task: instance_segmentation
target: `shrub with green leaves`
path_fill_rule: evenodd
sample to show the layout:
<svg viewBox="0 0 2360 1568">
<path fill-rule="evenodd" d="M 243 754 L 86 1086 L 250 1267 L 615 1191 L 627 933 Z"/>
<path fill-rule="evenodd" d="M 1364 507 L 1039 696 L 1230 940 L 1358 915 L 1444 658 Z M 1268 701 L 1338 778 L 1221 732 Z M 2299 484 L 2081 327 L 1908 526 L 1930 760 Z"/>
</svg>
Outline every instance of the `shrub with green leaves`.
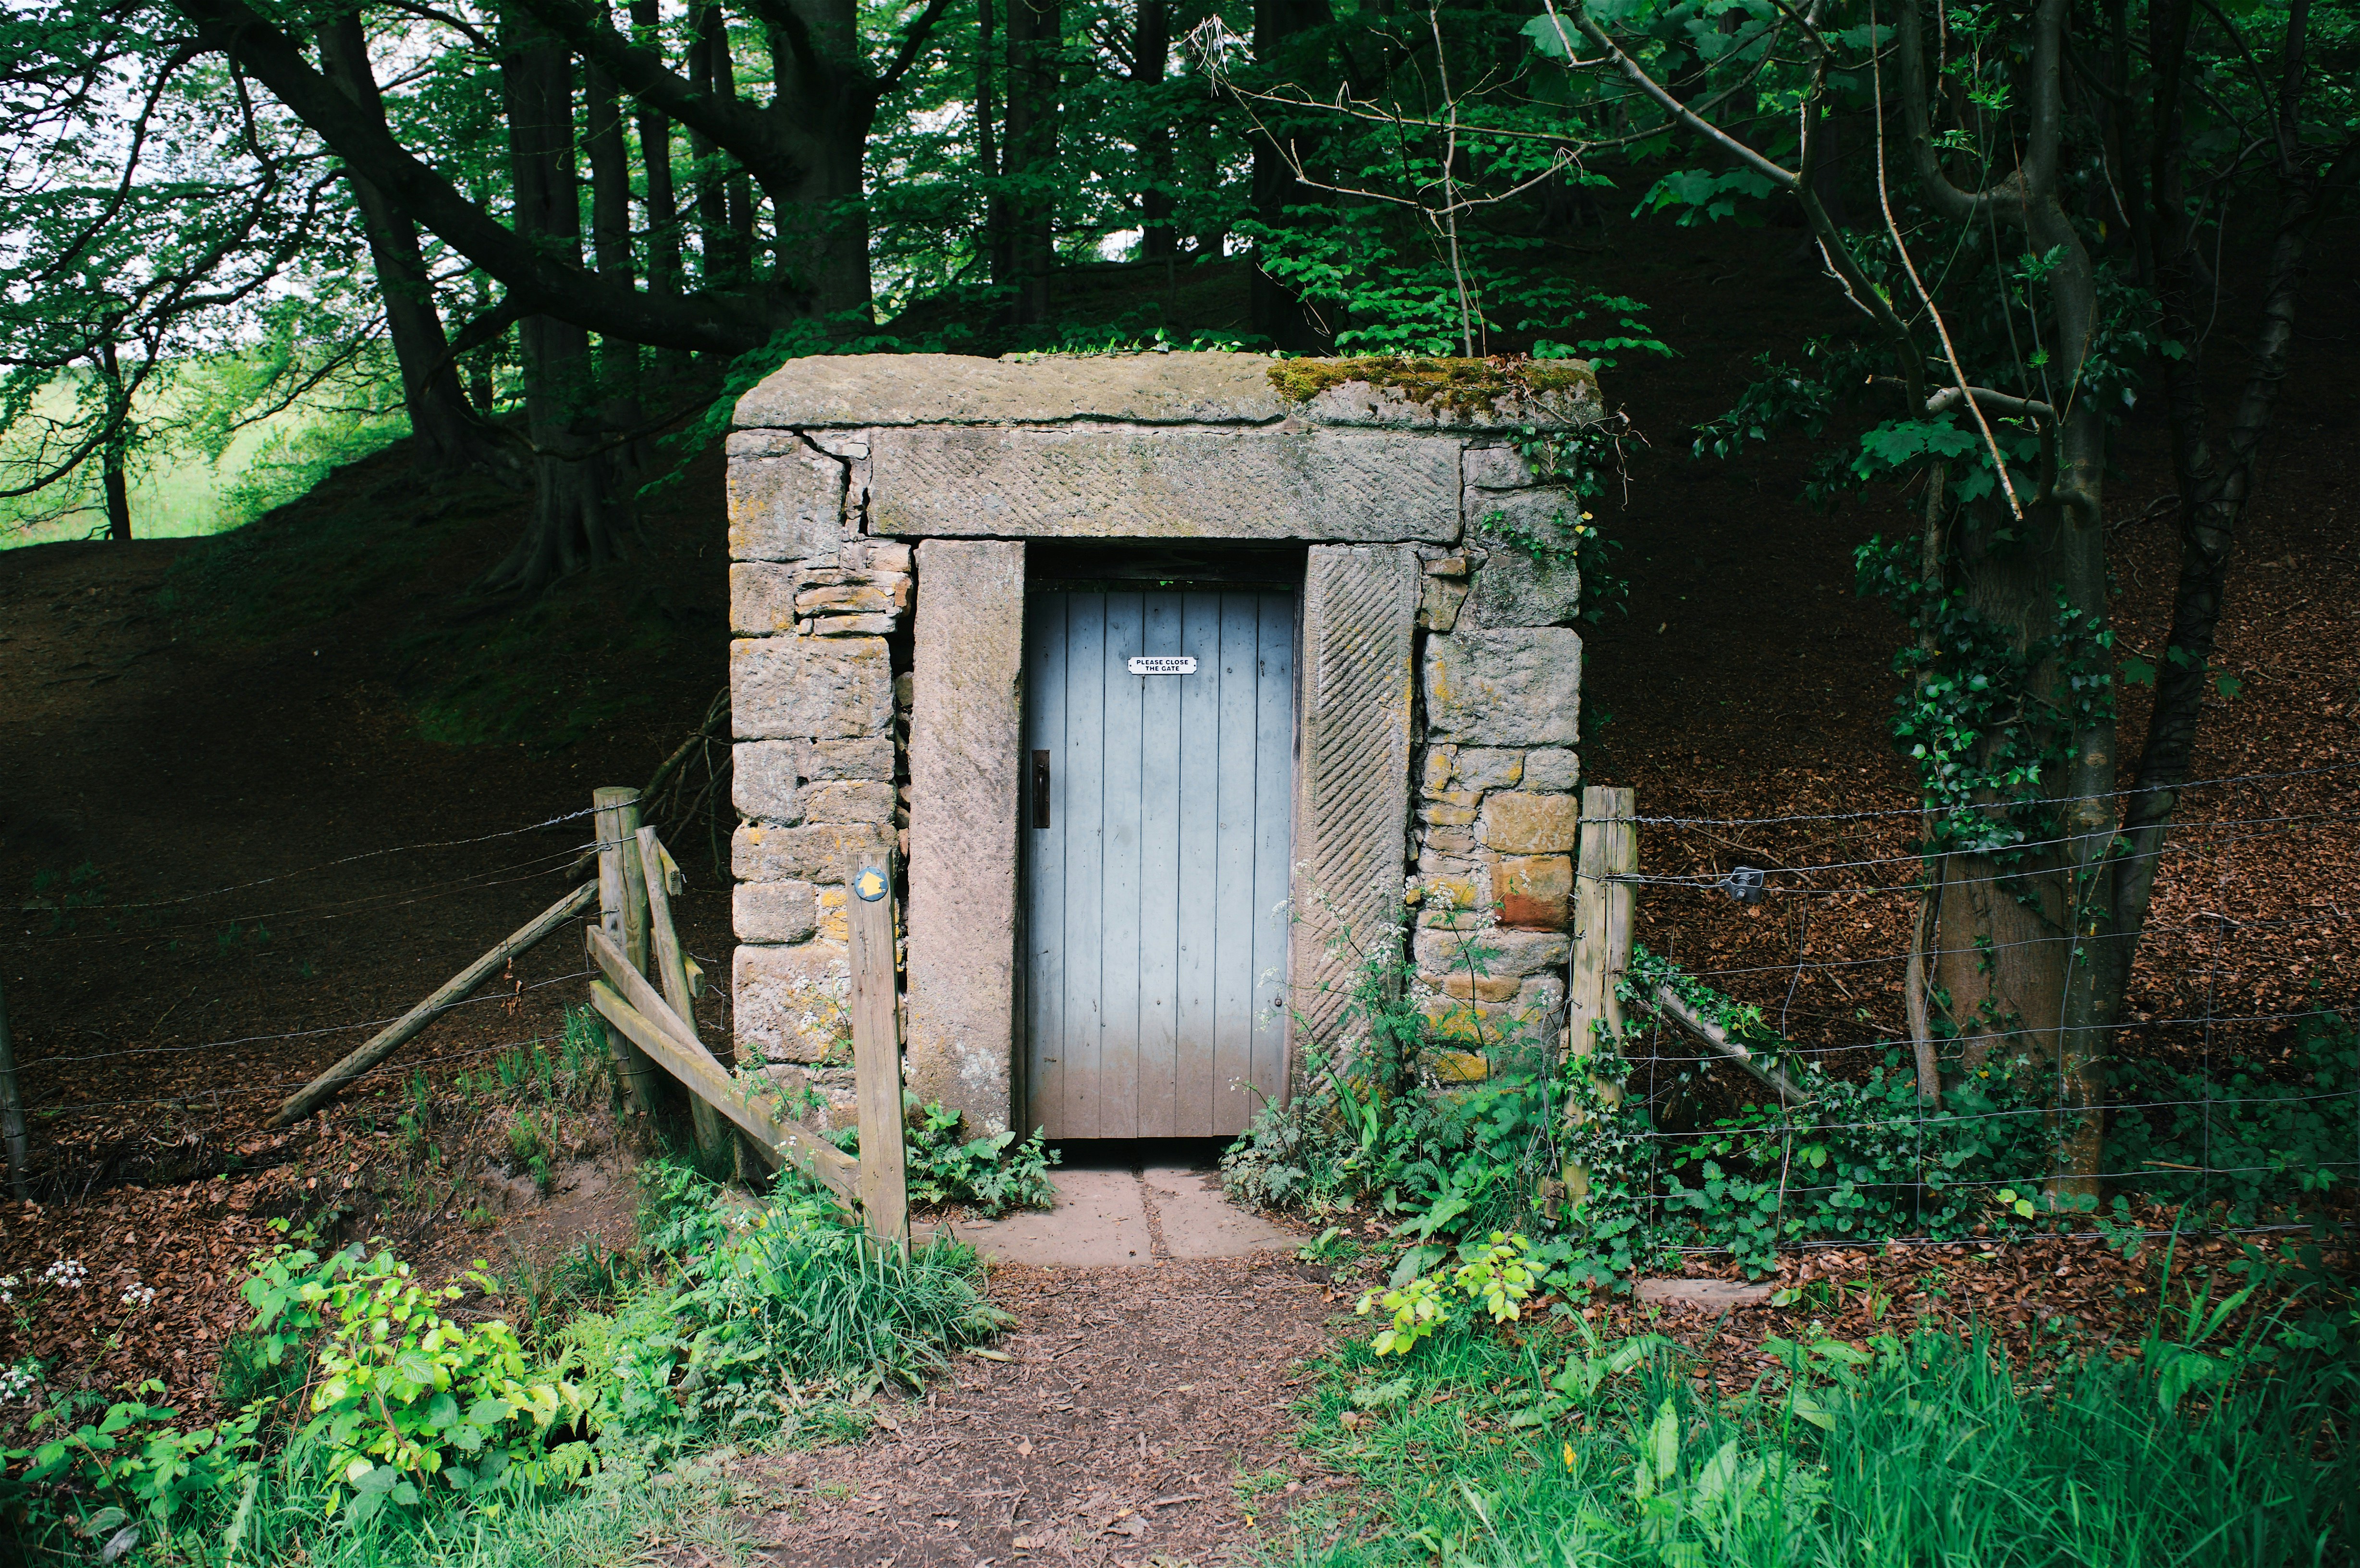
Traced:
<svg viewBox="0 0 2360 1568">
<path fill-rule="evenodd" d="M 593 1463 L 589 1445 L 579 1440 L 549 1445 L 551 1431 L 585 1414 L 585 1403 L 571 1381 L 530 1359 L 511 1325 L 497 1317 L 464 1325 L 442 1316 L 439 1308 L 465 1295 L 463 1286 L 427 1287 L 416 1281 L 410 1266 L 384 1250 L 349 1265 L 333 1282 L 306 1284 L 305 1297 L 320 1305 L 330 1330 L 319 1353 L 302 1441 L 316 1447 L 321 1472 L 330 1482 L 326 1506 L 359 1521 L 388 1504 L 415 1508 L 438 1483 L 465 1494 L 503 1481 L 512 1471 L 532 1486 L 580 1476 Z M 469 1277 L 488 1290 L 494 1283 L 478 1272 Z"/>
<path fill-rule="evenodd" d="M 78 1400 L 69 1398 L 28 1422 L 37 1443 L 2 1454 L 9 1471 L 0 1481 L 0 1514 L 22 1520 L 36 1541 L 58 1547 L 69 1541 L 87 1542 L 102 1561 L 112 1562 L 141 1544 L 168 1543 L 217 1507 L 224 1497 L 241 1494 L 249 1507 L 259 1475 L 258 1438 L 267 1400 L 215 1424 L 181 1431 L 177 1409 L 146 1402 L 164 1392 L 163 1384 L 151 1378 L 139 1384 L 131 1398 L 112 1402 L 95 1420 L 75 1420 Z"/>
<path fill-rule="evenodd" d="M 964 1141 L 959 1138 L 960 1114 L 938 1105 L 921 1106 L 912 1095 L 906 1111 L 905 1168 L 910 1201 L 914 1204 L 969 1203 L 994 1218 L 1014 1208 L 1051 1208 L 1056 1200 L 1047 1172 L 1062 1157 L 1045 1147 L 1043 1128 L 1019 1144 L 1013 1128 Z"/>
</svg>

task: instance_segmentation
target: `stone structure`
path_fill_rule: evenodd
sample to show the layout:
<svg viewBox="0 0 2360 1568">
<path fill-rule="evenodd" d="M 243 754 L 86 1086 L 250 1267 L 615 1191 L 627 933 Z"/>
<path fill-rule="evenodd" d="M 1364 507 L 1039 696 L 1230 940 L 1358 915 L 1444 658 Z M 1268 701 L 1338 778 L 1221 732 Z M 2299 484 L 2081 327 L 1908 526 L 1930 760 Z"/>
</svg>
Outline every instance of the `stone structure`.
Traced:
<svg viewBox="0 0 2360 1568">
<path fill-rule="evenodd" d="M 1561 1028 L 1577 817 L 1579 579 L 1572 565 L 1535 559 L 1511 540 L 1550 538 L 1570 498 L 1536 483 L 1515 442 L 1524 431 L 1586 425 L 1603 412 L 1585 366 L 1508 376 L 1480 362 L 1403 366 L 1177 354 L 997 360 L 933 355 L 805 358 L 790 363 L 741 399 L 728 451 L 735 800 L 736 1039 L 738 1051 L 836 1080 L 826 1059 L 844 975 L 846 877 L 858 855 L 893 846 L 904 855 L 906 1073 L 913 1091 L 994 1130 L 1021 1116 L 1020 818 L 1027 552 L 1082 541 L 1192 550 L 1217 563 L 1223 541 L 1300 550 L 1291 890 L 1297 914 L 1285 978 L 1296 1016 L 1323 1030 L 1338 1017 L 1349 971 L 1327 951 L 1337 920 L 1380 929 L 1409 880 L 1416 960 L 1445 1029 Z M 1485 975 L 1453 967 L 1468 929 L 1497 919 Z"/>
</svg>

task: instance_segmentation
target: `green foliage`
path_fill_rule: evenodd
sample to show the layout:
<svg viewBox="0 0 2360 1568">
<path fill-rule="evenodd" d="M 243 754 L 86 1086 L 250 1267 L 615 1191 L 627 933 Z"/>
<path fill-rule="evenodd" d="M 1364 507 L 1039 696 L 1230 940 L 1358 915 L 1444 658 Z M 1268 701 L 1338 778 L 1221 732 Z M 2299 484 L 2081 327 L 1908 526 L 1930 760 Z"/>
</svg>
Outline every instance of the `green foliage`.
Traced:
<svg viewBox="0 0 2360 1568">
<path fill-rule="evenodd" d="M 1013 1128 L 967 1140 L 959 1139 L 960 1114 L 937 1105 L 925 1106 L 909 1095 L 905 1111 L 905 1171 L 910 1198 L 913 1204 L 970 1203 L 993 1218 L 1013 1208 L 1051 1208 L 1056 1200 L 1046 1172 L 1062 1160 L 1059 1152 L 1046 1149 L 1041 1127 L 1020 1145 Z"/>
<path fill-rule="evenodd" d="M 1628 614 L 1629 581 L 1611 570 L 1623 542 L 1607 538 L 1597 527 L 1586 503 L 1604 493 L 1609 479 L 1623 475 L 1622 442 L 1629 428 L 1627 415 L 1617 415 L 1572 431 L 1545 431 L 1527 426 L 1514 442 L 1538 483 L 1564 487 L 1573 498 L 1578 519 L 1560 510 L 1537 528 L 1502 510 L 1478 519 L 1477 531 L 1500 540 L 1546 569 L 1578 570 L 1584 605 L 1579 617 L 1594 625 L 1603 621 L 1609 608 Z"/>
<path fill-rule="evenodd" d="M 2139 1188 L 2164 1202 L 2204 1203 L 2224 1225 L 2245 1227 L 2291 1213 L 2322 1212 L 2353 1180 L 2353 1155 L 2360 1147 L 2360 1030 L 2335 1015 L 2321 1014 L 2297 1020 L 2283 1066 L 2233 1062 L 2219 1081 L 2158 1060 L 2118 1062 L 2113 1070 L 2115 1096 L 2125 1106 L 2109 1116 L 2110 1158 L 2120 1169 L 2142 1171 Z"/>
<path fill-rule="evenodd" d="M 1665 356 L 1671 352 L 1642 321 L 1644 306 L 1543 266 L 1544 242 L 1535 236 L 1483 232 L 1462 234 L 1457 269 L 1446 249 L 1404 227 L 1395 214 L 1378 206 L 1292 206 L 1279 223 L 1242 221 L 1238 228 L 1258 244 L 1260 266 L 1338 324 L 1333 342 L 1347 354 L 1448 355 L 1466 353 L 1470 331 L 1479 354 L 1497 337 L 1526 343 L 1536 359 L 1580 357 L 1611 368 L 1618 353 L 1633 350 Z M 1420 171 L 1414 161 L 1393 176 L 1414 184 Z M 1461 319 L 1461 283 L 1470 317 Z"/>
<path fill-rule="evenodd" d="M 33 1445 L 11 1453 L 0 1489 L 0 1528 L 41 1562 L 79 1563 L 114 1544 L 110 1562 L 137 1543 L 158 1563 L 301 1561 L 373 1568 L 449 1563 L 500 1568 L 570 1559 L 565 1543 L 598 1543 L 598 1561 L 627 1561 L 639 1526 L 712 1490 L 683 1455 L 728 1437 L 834 1443 L 865 1435 L 870 1403 L 890 1381 L 911 1386 L 1010 1321 L 984 1299 L 972 1249 L 938 1244 L 907 1257 L 877 1248 L 823 1196 L 787 1178 L 768 1203 L 749 1202 L 672 1164 L 645 1166 L 647 1251 L 633 1257 L 586 1245 L 546 1268 L 429 1288 L 389 1252 L 354 1246 L 328 1255 L 283 1244 L 256 1256 L 243 1292 L 254 1317 L 224 1350 L 219 1388 L 240 1400 L 232 1419 L 184 1432 L 148 1383 L 104 1409 L 89 1395 L 67 1395 L 32 1421 Z M 529 1339 L 502 1318 L 456 1309 L 475 1290 L 521 1297 Z M 12 1375 L 18 1395 L 38 1382 L 38 1369 Z"/>
<path fill-rule="evenodd" d="M 425 1287 L 387 1249 L 367 1257 L 357 1246 L 324 1260 L 281 1245 L 246 1289 L 257 1312 L 256 1331 L 285 1340 L 315 1323 L 326 1330 L 316 1355 L 302 1443 L 327 1486 L 325 1508 L 359 1523 L 388 1506 L 416 1508 L 439 1483 L 464 1494 L 515 1477 L 534 1486 L 581 1475 L 592 1459 L 585 1443 L 544 1445 L 552 1428 L 580 1417 L 585 1405 L 570 1382 L 531 1362 L 511 1326 L 496 1317 L 464 1325 L 442 1315 L 441 1307 L 466 1295 L 464 1286 Z M 487 1288 L 492 1282 L 479 1273 L 469 1278 Z"/>
<path fill-rule="evenodd" d="M 149 1378 L 132 1391 L 135 1397 L 111 1403 L 96 1420 L 75 1421 L 76 1401 L 70 1399 L 33 1416 L 28 1427 L 37 1443 L 2 1454 L 12 1472 L 0 1482 L 0 1510 L 49 1523 L 48 1535 L 65 1530 L 90 1541 L 108 1562 L 144 1541 L 168 1541 L 225 1493 L 251 1494 L 259 1470 L 256 1452 L 264 1409 L 252 1405 L 215 1426 L 177 1430 L 177 1410 L 145 1402 L 164 1390 L 161 1383 Z M 57 1510 L 52 1498 L 71 1498 L 67 1510 Z"/>
<path fill-rule="evenodd" d="M 488 1069 L 459 1075 L 455 1085 L 470 1105 L 479 1102 L 524 1107 L 566 1105 L 587 1107 L 606 1103 L 612 1065 L 598 1015 L 587 1004 L 569 1007 L 555 1041 L 537 1038 L 497 1053 Z M 517 1151 L 520 1160 L 530 1157 L 530 1148 Z"/>
<path fill-rule="evenodd" d="M 1666 1137 L 1644 1105 L 1620 1101 L 1624 1041 L 1601 1036 L 1579 1075 L 1554 1073 L 1554 1050 L 1516 1040 L 1493 1043 L 1488 1079 L 1441 1092 L 1416 1071 L 1426 1052 L 1466 1043 L 1436 1031 L 1397 942 L 1377 942 L 1364 954 L 1342 1033 L 1356 1053 L 1338 1064 L 1309 1046 L 1307 1087 L 1285 1106 L 1265 1106 L 1223 1160 L 1224 1182 L 1239 1200 L 1321 1214 L 1364 1201 L 1392 1217 L 1404 1251 L 1387 1293 L 1363 1304 L 1394 1315 L 1388 1345 L 1406 1351 L 1448 1313 L 1454 1276 L 1435 1270 L 1455 1243 L 1469 1265 L 1483 1235 L 1517 1228 L 1535 1236 L 1526 1259 L 1567 1287 L 1621 1283 L 1677 1247 L 1724 1248 L 1753 1276 L 1771 1270 L 1780 1247 L 1912 1236 L 1950 1240 L 2053 1229 L 2060 1218 L 2038 1195 L 2055 1161 L 2052 1071 L 1996 1053 L 1973 1074 L 1952 1073 L 1937 1111 L 1922 1105 L 1914 1065 L 1896 1046 L 1861 1080 L 1837 1080 L 1815 1070 L 1754 1007 L 1737 1004 L 1636 943 L 1619 994 L 1633 1020 L 1655 1014 L 1659 986 L 1804 1087 L 1807 1105 L 1754 1105 Z M 2223 1083 L 2158 1063 L 2126 1065 L 2111 1126 L 2124 1170 L 2145 1170 L 2084 1224 L 2131 1232 L 2134 1203 L 2199 1203 L 2219 1224 L 2277 1223 L 2324 1212 L 2360 1139 L 2360 1034 L 2322 1014 L 2301 1024 L 2292 1071 L 2234 1070 Z M 1656 1082 L 1663 1104 L 1676 1103 L 1704 1064 L 1688 1063 Z M 1556 1201 L 1557 1176 L 1570 1165 L 1585 1172 L 1587 1190 L 1574 1202 Z M 1480 975 L 1487 954 L 1476 940 L 1465 961 Z"/>
<path fill-rule="evenodd" d="M 1333 949 L 1354 965 L 1345 1005 L 1324 1040 L 1300 1012 L 1295 1026 L 1306 1062 L 1302 1088 L 1284 1105 L 1265 1105 L 1221 1161 L 1225 1188 L 1240 1201 L 1323 1214 L 1366 1200 L 1385 1214 L 1403 1216 L 1402 1232 L 1425 1248 L 1441 1238 L 1518 1226 L 1536 1212 L 1540 1182 L 1553 1169 L 1566 1089 L 1555 1072 L 1555 1043 L 1534 1038 L 1526 1018 L 1503 1034 L 1469 1009 L 1447 1006 L 1425 988 L 1408 952 L 1407 906 L 1373 934 L 1339 920 Z M 1481 1082 L 1443 1089 L 1431 1065 L 1436 1052 L 1482 1051 L 1489 1072 Z M 1449 913 L 1470 976 L 1481 977 L 1494 952 L 1480 940 L 1481 920 Z"/>
<path fill-rule="evenodd" d="M 1914 1068 L 1896 1048 L 1861 1082 L 1828 1078 L 1797 1058 L 1755 1007 L 1736 1005 L 1637 944 L 1621 994 L 1634 1018 L 1654 1011 L 1655 987 L 1668 984 L 1688 1006 L 1798 1081 L 1813 1097 L 1806 1107 L 1750 1105 L 1704 1128 L 1657 1142 L 1636 1106 L 1610 1118 L 1641 1129 L 1613 1150 L 1583 1141 L 1606 1117 L 1584 1124 L 1570 1146 L 1613 1191 L 1641 1190 L 1649 1245 L 1727 1247 L 1750 1273 L 1767 1271 L 1780 1246 L 1910 1235 L 1947 1239 L 2049 1226 L 2057 1216 L 2034 1200 L 2053 1163 L 2054 1076 L 2040 1065 L 1994 1055 L 1975 1074 L 1953 1074 L 1939 1111 L 1921 1105 Z M 2201 1203 L 2219 1223 L 2250 1225 L 2322 1211 L 2360 1135 L 2360 1036 L 2340 1019 L 2324 1014 L 2301 1021 L 2291 1073 L 2234 1069 L 2223 1083 L 2154 1062 L 2122 1064 L 2109 1125 L 2121 1169 L 2143 1172 L 2113 1200 L 2122 1224 L 2134 1199 L 2174 1204 Z"/>
<path fill-rule="evenodd" d="M 1441 1330 L 1407 1364 L 1363 1341 L 1341 1345 L 1315 1394 L 1307 1441 L 1382 1504 L 1367 1528 L 1339 1531 L 1317 1509 L 1295 1517 L 1291 1561 L 1333 1568 L 1450 1563 L 1532 1564 L 1538 1568 L 1701 1568 L 1719 1563 L 1940 1563 L 1975 1568 L 2034 1562 L 2171 1562 L 2197 1568 L 2293 1567 L 2349 1556 L 2360 1535 L 2350 1502 L 2360 1465 L 2348 1444 L 2313 1445 L 2355 1392 L 2350 1365 L 2314 1352 L 2265 1358 L 2270 1323 L 2225 1332 L 2219 1304 L 2157 1326 L 2134 1357 L 2062 1355 L 2037 1383 L 2017 1380 L 1994 1341 L 1923 1325 L 1857 1344 L 1819 1337 L 1765 1341 L 1766 1366 L 1752 1386 L 1729 1396 L 1701 1389 L 1679 1348 L 1657 1335 L 1606 1340 L 1568 1307 L 1509 1337 L 1470 1326 Z M 2213 1369 L 2186 1373 L 2189 1355 Z"/>
<path fill-rule="evenodd" d="M 1974 607 L 1965 585 L 1930 585 L 1918 577 L 1916 545 L 1876 538 L 1856 550 L 1860 593 L 1886 598 L 1906 616 L 1911 636 L 1894 658 L 1894 670 L 1905 679 L 1891 731 L 1896 743 L 1917 764 L 1931 825 L 1928 852 L 1994 851 L 2055 837 L 2061 767 L 2075 735 L 2114 717 L 2113 630 L 2073 607 L 2060 588 L 2049 633 L 2027 641 Z"/>
<path fill-rule="evenodd" d="M 1354 1310 L 1363 1317 L 1381 1305 L 1393 1320 L 1371 1339 L 1376 1354 L 1404 1355 L 1457 1316 L 1462 1308 L 1478 1308 L 1495 1323 L 1513 1322 L 1546 1276 L 1546 1269 L 1533 1257 L 1531 1245 L 1524 1236 L 1493 1230 L 1487 1238 L 1469 1241 L 1460 1249 L 1461 1261 L 1456 1269 L 1436 1269 L 1382 1291 L 1365 1292 Z"/>
<path fill-rule="evenodd" d="M 578 1316 L 563 1335 L 595 1427 L 671 1454 L 705 1437 L 802 1432 L 815 1404 L 870 1398 L 888 1379 L 915 1387 L 956 1349 L 985 1341 L 1011 1320 L 978 1290 L 979 1269 L 972 1249 L 940 1241 L 902 1255 L 873 1246 L 825 1194 L 804 1190 L 787 1173 L 768 1203 L 748 1203 L 679 1165 L 643 1166 L 645 1244 L 672 1265 L 668 1273 L 628 1289 L 609 1311 Z"/>
<path fill-rule="evenodd" d="M 107 889 L 105 877 L 88 860 L 64 872 L 51 867 L 35 873 L 28 896 L 20 906 L 24 913 L 48 915 L 47 935 L 74 932 L 82 918 L 104 906 Z M 116 925 L 112 917 L 101 917 L 111 931 Z"/>
</svg>

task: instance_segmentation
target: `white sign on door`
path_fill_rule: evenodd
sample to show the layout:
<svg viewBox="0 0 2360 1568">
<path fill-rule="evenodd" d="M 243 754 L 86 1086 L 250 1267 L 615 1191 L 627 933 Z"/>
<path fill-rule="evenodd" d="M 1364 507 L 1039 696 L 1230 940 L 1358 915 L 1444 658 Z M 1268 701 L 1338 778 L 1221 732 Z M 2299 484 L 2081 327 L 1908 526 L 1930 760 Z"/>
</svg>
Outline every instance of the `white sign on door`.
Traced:
<svg viewBox="0 0 2360 1568">
<path fill-rule="evenodd" d="M 1129 672 L 1135 675 L 1194 675 L 1197 670 L 1197 659 L 1193 656 L 1132 656 L 1128 660 Z"/>
</svg>

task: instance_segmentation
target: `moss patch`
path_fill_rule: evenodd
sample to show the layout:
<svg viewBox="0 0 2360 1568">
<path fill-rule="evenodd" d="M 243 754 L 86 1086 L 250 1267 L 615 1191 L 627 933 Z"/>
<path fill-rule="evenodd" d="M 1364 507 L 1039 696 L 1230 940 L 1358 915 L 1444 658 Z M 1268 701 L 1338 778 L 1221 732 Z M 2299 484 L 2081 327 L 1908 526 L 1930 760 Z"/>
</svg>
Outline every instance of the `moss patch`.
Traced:
<svg viewBox="0 0 2360 1568">
<path fill-rule="evenodd" d="M 1341 359 L 1293 359 L 1272 365 L 1267 374 L 1273 387 L 1287 400 L 1302 403 L 1332 387 L 1356 382 L 1397 391 L 1413 402 L 1464 414 L 1487 412 L 1502 397 L 1594 389 L 1596 378 L 1588 362 L 1574 360 L 1539 361 L 1520 357 L 1459 358 L 1370 356 Z"/>
</svg>

